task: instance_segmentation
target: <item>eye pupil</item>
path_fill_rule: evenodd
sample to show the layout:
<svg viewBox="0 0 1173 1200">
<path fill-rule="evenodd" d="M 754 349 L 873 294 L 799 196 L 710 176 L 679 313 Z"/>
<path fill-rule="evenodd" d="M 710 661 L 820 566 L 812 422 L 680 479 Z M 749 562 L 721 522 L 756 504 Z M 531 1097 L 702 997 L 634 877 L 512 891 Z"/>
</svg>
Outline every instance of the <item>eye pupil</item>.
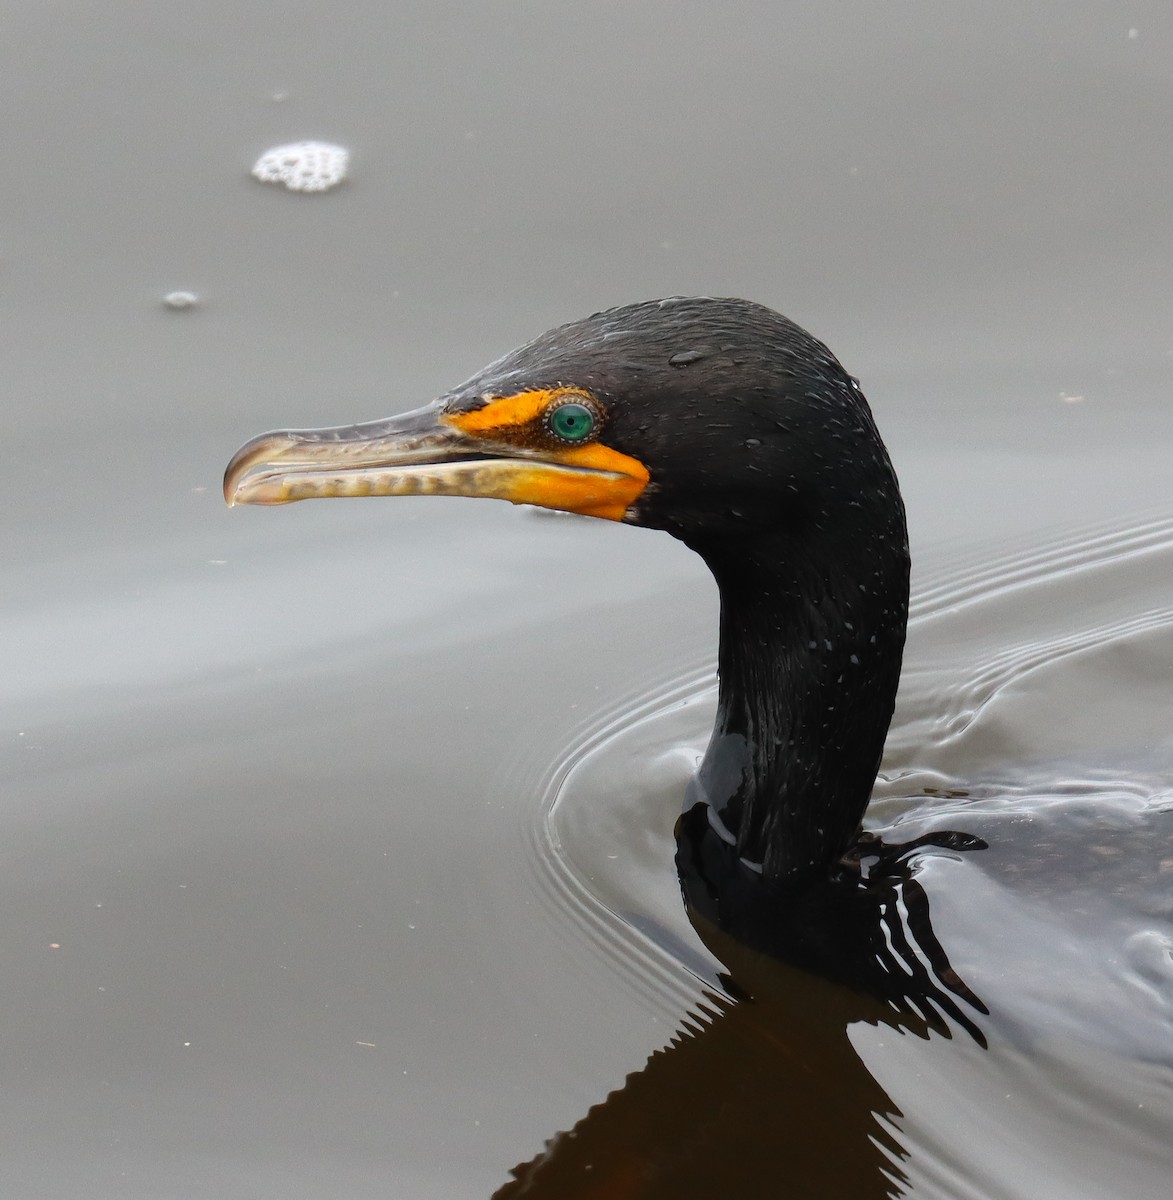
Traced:
<svg viewBox="0 0 1173 1200">
<path fill-rule="evenodd" d="M 593 410 L 585 404 L 569 400 L 552 409 L 547 416 L 547 425 L 554 435 L 564 441 L 577 442 L 584 440 L 592 434 L 596 421 L 596 416 Z"/>
</svg>

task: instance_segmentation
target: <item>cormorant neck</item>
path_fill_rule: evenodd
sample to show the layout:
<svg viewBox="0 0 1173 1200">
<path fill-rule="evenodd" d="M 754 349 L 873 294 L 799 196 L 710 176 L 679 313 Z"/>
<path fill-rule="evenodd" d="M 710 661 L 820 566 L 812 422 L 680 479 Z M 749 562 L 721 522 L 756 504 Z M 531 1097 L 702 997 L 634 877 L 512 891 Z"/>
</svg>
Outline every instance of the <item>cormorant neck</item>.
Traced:
<svg viewBox="0 0 1173 1200">
<path fill-rule="evenodd" d="M 715 727 L 697 782 L 715 830 L 732 845 L 743 862 L 772 883 L 799 886 L 829 874 L 858 831 L 876 775 L 896 695 L 907 619 L 908 556 L 902 509 L 878 527 L 820 539 L 827 552 L 812 552 L 811 538 L 784 531 L 695 547 L 713 571 L 720 593 L 719 705 Z"/>
</svg>

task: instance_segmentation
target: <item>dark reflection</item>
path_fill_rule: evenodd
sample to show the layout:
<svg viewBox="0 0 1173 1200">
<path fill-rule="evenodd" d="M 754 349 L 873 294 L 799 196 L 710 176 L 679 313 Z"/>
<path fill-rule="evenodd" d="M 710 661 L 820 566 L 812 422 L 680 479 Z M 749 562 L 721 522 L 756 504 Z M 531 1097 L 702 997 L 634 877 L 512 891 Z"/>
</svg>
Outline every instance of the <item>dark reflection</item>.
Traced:
<svg viewBox="0 0 1173 1200">
<path fill-rule="evenodd" d="M 728 968 L 724 995 L 688 1017 L 671 1043 L 570 1130 L 555 1137 L 539 1157 L 512 1170 L 513 1179 L 495 1193 L 495 1200 L 526 1196 L 617 1200 L 764 1196 L 765 1181 L 776 1180 L 778 1196 L 820 1198 L 849 1192 L 857 1200 L 900 1196 L 905 1179 L 898 1109 L 855 1052 L 847 1032 L 853 1022 L 881 1023 L 922 1038 L 960 1028 L 984 1045 L 975 1016 L 987 1010 L 954 971 L 931 926 L 928 898 L 914 874 L 915 851 L 932 845 L 955 851 L 984 848 L 984 842 L 964 834 L 942 833 L 901 846 L 863 840 L 837 879 L 795 895 L 768 890 L 711 829 L 703 804 L 681 816 L 677 829 L 677 865 L 689 919 L 709 950 Z"/>
<path fill-rule="evenodd" d="M 956 852 L 986 849 L 986 843 L 972 835 L 951 831 L 932 832 L 907 843 L 891 844 L 866 833 L 859 838 L 834 877 L 794 889 L 768 886 L 712 829 L 705 804 L 695 804 L 677 823 L 677 868 L 689 917 L 705 941 L 698 918 L 744 946 L 887 1003 L 893 1011 L 913 1016 L 940 1033 L 948 1034 L 951 1020 L 984 1045 L 980 1029 L 957 1001 L 984 1014 L 988 1010 L 956 973 L 931 927 L 928 897 L 914 872 L 915 852 L 932 848 Z"/>
</svg>

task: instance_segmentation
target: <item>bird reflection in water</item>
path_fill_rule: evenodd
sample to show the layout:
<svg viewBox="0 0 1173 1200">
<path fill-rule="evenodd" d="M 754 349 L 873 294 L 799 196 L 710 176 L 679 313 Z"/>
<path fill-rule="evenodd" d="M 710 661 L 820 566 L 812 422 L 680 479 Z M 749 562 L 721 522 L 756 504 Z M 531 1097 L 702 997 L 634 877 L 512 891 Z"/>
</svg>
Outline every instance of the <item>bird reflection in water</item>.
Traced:
<svg viewBox="0 0 1173 1200">
<path fill-rule="evenodd" d="M 916 876 L 917 851 L 976 851 L 986 844 L 971 835 L 944 831 L 900 846 L 862 840 L 839 877 L 790 895 L 767 891 L 713 831 L 705 807 L 699 803 L 680 816 L 676 831 L 678 872 L 689 919 L 705 946 L 729 971 L 721 979 L 726 995 L 712 997 L 684 1020 L 673 1040 L 570 1130 L 554 1137 L 540 1156 L 516 1167 L 492 1200 L 547 1196 L 568 1200 L 638 1200 L 759 1196 L 765 1181 L 776 1180 L 782 1196 L 819 1198 L 849 1192 L 857 1200 L 900 1196 L 904 1185 L 898 1109 L 858 1055 L 847 1032 L 854 1023 L 882 1024 L 915 1037 L 966 1035 L 985 1045 L 976 1017 L 988 1010 L 953 969 L 931 926 L 928 896 Z"/>
</svg>

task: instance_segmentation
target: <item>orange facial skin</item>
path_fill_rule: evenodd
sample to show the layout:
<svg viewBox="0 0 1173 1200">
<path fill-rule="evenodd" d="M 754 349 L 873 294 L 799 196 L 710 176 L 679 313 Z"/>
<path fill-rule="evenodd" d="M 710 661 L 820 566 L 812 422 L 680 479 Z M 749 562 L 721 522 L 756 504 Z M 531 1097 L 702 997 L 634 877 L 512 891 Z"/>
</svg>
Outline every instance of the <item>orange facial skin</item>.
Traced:
<svg viewBox="0 0 1173 1200">
<path fill-rule="evenodd" d="M 494 445 L 521 445 L 532 452 L 541 449 L 541 458 L 532 460 L 532 470 L 519 472 L 508 500 L 619 521 L 645 488 L 651 476 L 644 464 L 595 440 L 579 445 L 562 444 L 546 430 L 544 419 L 548 409 L 562 399 L 576 398 L 588 403 L 597 413 L 604 414 L 606 409 L 581 389 L 570 386 L 524 392 L 492 399 L 482 407 L 469 412 L 442 415 L 440 420 L 469 437 L 485 440 L 488 454 Z"/>
</svg>

